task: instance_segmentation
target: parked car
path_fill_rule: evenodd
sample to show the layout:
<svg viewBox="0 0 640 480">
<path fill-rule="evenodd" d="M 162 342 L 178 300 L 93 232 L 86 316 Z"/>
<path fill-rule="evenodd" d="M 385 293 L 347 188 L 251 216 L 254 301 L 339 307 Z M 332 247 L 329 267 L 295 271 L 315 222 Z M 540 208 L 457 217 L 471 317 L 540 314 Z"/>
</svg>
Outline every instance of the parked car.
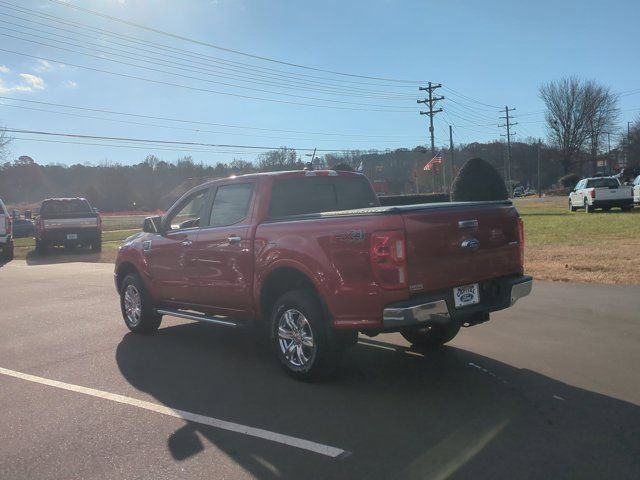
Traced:
<svg viewBox="0 0 640 480">
<path fill-rule="evenodd" d="M 525 189 L 523 186 L 519 186 L 514 188 L 513 195 L 514 198 L 517 198 L 525 196 Z"/>
<path fill-rule="evenodd" d="M 13 226 L 13 238 L 18 238 L 33 237 L 35 234 L 35 227 L 33 221 L 25 219 L 17 218 L 12 218 Z"/>
<path fill-rule="evenodd" d="M 599 208 L 608 211 L 614 207 L 621 208 L 624 212 L 630 210 L 633 206 L 633 189 L 629 186 L 621 186 L 619 180 L 614 177 L 591 177 L 580 180 L 574 189 L 569 194 L 569 210 L 573 212 L 579 208 L 584 208 L 586 213 L 590 213 Z"/>
<path fill-rule="evenodd" d="M 14 247 L 12 231 L 12 219 L 4 203 L 0 200 L 0 258 L 3 260 L 12 260 L 14 255 Z"/>
<path fill-rule="evenodd" d="M 74 248 L 78 246 L 91 246 L 92 251 L 100 251 L 102 246 L 102 221 L 100 215 L 94 210 L 85 198 L 51 198 L 43 201 L 39 210 L 39 216 L 36 222 L 36 252 L 45 253 L 50 246 L 63 246 L 67 248 Z"/>
<path fill-rule="evenodd" d="M 634 202 L 636 205 L 640 205 L 640 175 L 638 175 L 635 179 L 633 183 L 633 198 Z"/>
<path fill-rule="evenodd" d="M 359 331 L 371 336 L 386 332 L 400 332 L 410 343 L 426 347 L 443 344 L 454 338 L 461 327 L 489 321 L 489 313 L 509 307 L 532 290 L 532 279 L 523 272 L 524 242 L 522 221 L 510 201 L 446 203 L 381 207 L 372 186 L 361 173 L 324 171 L 296 171 L 247 175 L 205 183 L 187 192 L 162 216 L 145 219 L 142 232 L 123 241 L 115 265 L 115 282 L 125 323 L 132 332 L 152 332 L 159 327 L 163 314 L 230 327 L 248 326 L 255 323 L 267 325 L 278 357 L 286 371 L 297 378 L 312 378 L 335 365 L 343 349 L 356 343 Z"/>
</svg>

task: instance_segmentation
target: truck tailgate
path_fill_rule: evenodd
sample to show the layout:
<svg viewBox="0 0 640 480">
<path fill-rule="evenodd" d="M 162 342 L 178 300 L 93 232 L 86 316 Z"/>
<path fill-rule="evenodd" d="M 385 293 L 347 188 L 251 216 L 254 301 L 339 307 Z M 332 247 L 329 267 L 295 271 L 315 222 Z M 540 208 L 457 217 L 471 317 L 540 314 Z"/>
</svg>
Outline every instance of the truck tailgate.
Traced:
<svg viewBox="0 0 640 480">
<path fill-rule="evenodd" d="M 521 256 L 519 240 L 519 217 L 515 208 L 508 203 L 443 204 L 436 208 L 426 206 L 422 209 L 414 207 L 402 213 L 406 232 L 408 278 L 411 291 L 432 291 L 479 282 L 485 280 L 513 274 L 522 274 Z"/>
<path fill-rule="evenodd" d="M 97 217 L 86 216 L 88 217 L 62 218 L 43 219 L 43 226 L 45 230 L 68 229 L 97 228 L 98 226 L 98 221 Z"/>
<path fill-rule="evenodd" d="M 626 186 L 621 186 L 617 188 L 594 188 L 595 192 L 595 200 L 598 201 L 615 200 L 619 200 L 633 197 L 633 191 L 632 187 Z"/>
</svg>

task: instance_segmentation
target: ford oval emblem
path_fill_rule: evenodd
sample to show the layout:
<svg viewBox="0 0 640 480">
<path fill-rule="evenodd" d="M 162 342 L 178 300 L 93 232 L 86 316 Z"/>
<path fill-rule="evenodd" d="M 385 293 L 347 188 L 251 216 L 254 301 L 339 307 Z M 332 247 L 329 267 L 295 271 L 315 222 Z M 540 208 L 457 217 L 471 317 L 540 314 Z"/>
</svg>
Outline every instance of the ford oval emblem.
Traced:
<svg viewBox="0 0 640 480">
<path fill-rule="evenodd" d="M 473 293 L 468 292 L 466 293 L 465 293 L 460 296 L 460 300 L 462 303 L 466 303 L 471 301 L 472 300 L 474 296 Z"/>
</svg>

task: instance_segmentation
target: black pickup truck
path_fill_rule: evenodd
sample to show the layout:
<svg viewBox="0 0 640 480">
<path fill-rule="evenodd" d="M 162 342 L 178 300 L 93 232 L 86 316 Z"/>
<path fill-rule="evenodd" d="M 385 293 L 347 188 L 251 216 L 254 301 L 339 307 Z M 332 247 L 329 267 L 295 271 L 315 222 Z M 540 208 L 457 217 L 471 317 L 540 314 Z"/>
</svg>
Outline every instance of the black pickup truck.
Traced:
<svg viewBox="0 0 640 480">
<path fill-rule="evenodd" d="M 51 198 L 43 201 L 39 211 L 39 216 L 36 222 L 36 251 L 44 254 L 49 246 L 63 246 L 70 249 L 79 246 L 90 246 L 93 251 L 101 251 L 102 243 L 102 220 L 97 210 L 93 209 L 87 200 L 83 198 Z"/>
</svg>

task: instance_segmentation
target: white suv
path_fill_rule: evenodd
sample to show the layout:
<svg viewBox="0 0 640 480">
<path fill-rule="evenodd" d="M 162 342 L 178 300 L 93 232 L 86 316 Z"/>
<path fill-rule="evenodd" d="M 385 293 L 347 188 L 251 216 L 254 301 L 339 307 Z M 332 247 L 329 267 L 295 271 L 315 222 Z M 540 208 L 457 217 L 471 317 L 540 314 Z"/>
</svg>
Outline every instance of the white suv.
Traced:
<svg viewBox="0 0 640 480">
<path fill-rule="evenodd" d="M 597 207 L 607 211 L 614 207 L 620 207 L 624 212 L 633 208 L 633 189 L 629 186 L 621 186 L 619 180 L 614 177 L 595 177 L 580 180 L 574 189 L 569 195 L 569 208 L 572 212 L 579 208 L 584 208 L 587 213 L 592 213 Z"/>
<path fill-rule="evenodd" d="M 12 233 L 12 219 L 7 209 L 0 198 L 0 249 L 1 253 L 0 258 L 2 260 L 9 260 L 13 259 L 14 251 L 14 247 Z"/>
<path fill-rule="evenodd" d="M 633 199 L 635 204 L 639 204 L 640 206 L 640 175 L 638 175 L 635 179 L 633 183 Z"/>
</svg>

